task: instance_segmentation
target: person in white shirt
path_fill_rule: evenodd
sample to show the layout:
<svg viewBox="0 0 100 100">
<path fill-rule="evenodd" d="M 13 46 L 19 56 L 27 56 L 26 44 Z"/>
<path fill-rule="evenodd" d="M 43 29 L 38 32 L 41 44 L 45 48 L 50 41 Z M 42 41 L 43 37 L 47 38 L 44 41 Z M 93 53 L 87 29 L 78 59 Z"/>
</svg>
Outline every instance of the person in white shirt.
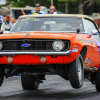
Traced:
<svg viewBox="0 0 100 100">
<path fill-rule="evenodd" d="M 9 24 L 11 29 L 15 24 L 15 18 L 12 18 L 10 23 Z"/>
<path fill-rule="evenodd" d="M 50 14 L 57 14 L 55 6 L 50 6 Z"/>
</svg>

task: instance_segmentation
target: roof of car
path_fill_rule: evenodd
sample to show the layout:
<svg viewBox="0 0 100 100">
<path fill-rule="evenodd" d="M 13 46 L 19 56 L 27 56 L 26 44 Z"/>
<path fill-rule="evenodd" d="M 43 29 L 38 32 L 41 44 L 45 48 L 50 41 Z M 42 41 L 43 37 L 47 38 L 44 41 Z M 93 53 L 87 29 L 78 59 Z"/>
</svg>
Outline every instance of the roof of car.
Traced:
<svg viewBox="0 0 100 100">
<path fill-rule="evenodd" d="M 83 18 L 87 18 L 93 20 L 92 18 L 86 15 L 82 15 L 74 14 L 45 14 L 39 15 L 41 14 L 37 14 L 33 15 L 23 15 L 18 18 L 22 18 L 33 17 L 70 17 Z"/>
</svg>

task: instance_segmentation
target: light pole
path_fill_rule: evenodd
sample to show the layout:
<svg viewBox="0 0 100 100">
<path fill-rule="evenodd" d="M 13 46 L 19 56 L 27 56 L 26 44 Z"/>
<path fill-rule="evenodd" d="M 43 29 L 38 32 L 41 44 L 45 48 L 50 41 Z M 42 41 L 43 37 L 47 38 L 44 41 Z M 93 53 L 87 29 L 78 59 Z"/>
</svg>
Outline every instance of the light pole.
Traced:
<svg viewBox="0 0 100 100">
<path fill-rule="evenodd" d="M 51 6 L 53 6 L 53 0 L 51 0 Z"/>
<path fill-rule="evenodd" d="M 36 0 L 34 0 L 34 4 L 36 4 Z"/>
</svg>

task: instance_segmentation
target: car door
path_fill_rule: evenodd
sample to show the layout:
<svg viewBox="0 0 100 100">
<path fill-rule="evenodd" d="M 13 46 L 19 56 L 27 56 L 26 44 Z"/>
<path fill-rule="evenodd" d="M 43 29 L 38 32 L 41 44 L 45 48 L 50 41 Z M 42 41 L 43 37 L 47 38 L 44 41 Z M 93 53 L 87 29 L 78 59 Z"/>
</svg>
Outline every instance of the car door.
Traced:
<svg viewBox="0 0 100 100">
<path fill-rule="evenodd" d="M 1 27 L 6 30 L 10 30 L 10 28 L 7 24 L 6 20 L 2 17 L 1 16 L 2 22 L 2 26 Z"/>
<path fill-rule="evenodd" d="M 87 39 L 91 38 L 94 42 L 94 44 L 92 45 L 88 45 L 87 48 L 87 53 L 86 58 L 84 63 L 86 64 L 86 68 L 87 67 L 91 70 L 93 70 L 93 68 L 99 68 L 100 70 L 100 42 L 99 31 L 96 25 L 93 20 L 87 19 L 85 19 L 85 29 L 88 34 L 90 37 Z M 98 34 L 97 35 L 93 35 L 90 33 L 94 30 L 98 30 Z"/>
</svg>

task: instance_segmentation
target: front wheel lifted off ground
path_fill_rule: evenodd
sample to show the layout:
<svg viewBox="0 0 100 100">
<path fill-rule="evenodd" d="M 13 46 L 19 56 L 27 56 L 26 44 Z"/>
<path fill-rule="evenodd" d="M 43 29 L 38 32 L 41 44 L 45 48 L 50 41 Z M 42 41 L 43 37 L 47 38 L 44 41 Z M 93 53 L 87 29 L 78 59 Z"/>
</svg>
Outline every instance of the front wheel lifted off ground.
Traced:
<svg viewBox="0 0 100 100">
<path fill-rule="evenodd" d="M 41 82 L 37 81 L 36 76 L 34 76 L 30 74 L 22 74 L 21 77 L 22 86 L 24 90 L 34 90 L 38 89 L 40 83 Z"/>
<path fill-rule="evenodd" d="M 70 82 L 73 88 L 81 88 L 81 87 L 83 84 L 84 78 L 84 74 L 83 61 L 81 54 L 79 54 L 75 61 L 74 61 L 70 64 L 69 65 L 69 72 Z"/>
</svg>

